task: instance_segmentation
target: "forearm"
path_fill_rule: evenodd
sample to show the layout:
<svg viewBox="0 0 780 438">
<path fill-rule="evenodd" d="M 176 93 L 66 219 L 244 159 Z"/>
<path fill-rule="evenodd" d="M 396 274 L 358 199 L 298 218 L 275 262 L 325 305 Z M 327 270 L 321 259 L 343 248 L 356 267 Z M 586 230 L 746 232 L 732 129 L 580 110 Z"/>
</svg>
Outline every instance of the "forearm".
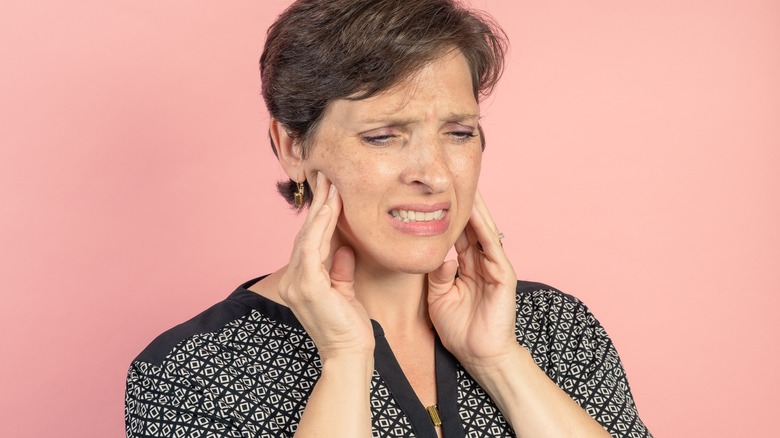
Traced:
<svg viewBox="0 0 780 438">
<path fill-rule="evenodd" d="M 371 436 L 370 385 L 374 365 L 373 358 L 361 355 L 341 358 L 332 358 L 323 363 L 322 373 L 310 396 L 295 435 L 296 438 L 322 437 L 355 437 L 365 438 Z"/>
<path fill-rule="evenodd" d="M 499 409 L 512 426 L 518 437 L 610 437 L 605 429 L 591 417 L 547 376 L 535 363 L 529 352 L 518 344 L 515 349 L 500 362 L 485 366 L 475 364 L 467 367 L 468 371 L 488 393 Z"/>
</svg>

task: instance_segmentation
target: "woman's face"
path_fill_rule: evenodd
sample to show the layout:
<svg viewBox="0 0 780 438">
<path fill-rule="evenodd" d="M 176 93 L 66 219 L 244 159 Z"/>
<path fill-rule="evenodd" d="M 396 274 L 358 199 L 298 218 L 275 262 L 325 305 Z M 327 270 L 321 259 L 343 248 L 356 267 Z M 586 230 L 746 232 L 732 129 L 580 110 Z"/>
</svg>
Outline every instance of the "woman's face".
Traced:
<svg viewBox="0 0 780 438">
<path fill-rule="evenodd" d="M 478 128 L 479 106 L 473 94 L 470 71 L 464 56 L 456 51 L 430 63 L 408 81 L 368 99 L 334 101 L 327 107 L 313 140 L 311 151 L 305 163 L 309 181 L 316 181 L 316 172 L 321 171 L 336 186 L 343 200 L 343 208 L 335 234 L 336 245 L 348 245 L 355 250 L 358 263 L 367 268 L 416 273 L 430 272 L 440 265 L 469 220 L 481 165 L 481 148 Z"/>
</svg>

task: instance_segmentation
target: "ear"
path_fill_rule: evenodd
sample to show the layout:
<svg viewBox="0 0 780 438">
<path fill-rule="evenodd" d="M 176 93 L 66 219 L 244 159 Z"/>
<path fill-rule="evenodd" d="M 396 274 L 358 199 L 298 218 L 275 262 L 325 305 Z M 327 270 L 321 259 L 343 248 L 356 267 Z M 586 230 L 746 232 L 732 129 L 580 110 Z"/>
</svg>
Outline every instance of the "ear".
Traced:
<svg viewBox="0 0 780 438">
<path fill-rule="evenodd" d="M 278 158 L 284 170 L 291 179 L 297 182 L 303 182 L 305 178 L 301 145 L 295 141 L 288 133 L 281 123 L 271 117 L 269 128 L 269 134 L 272 141 L 275 146 Z"/>
</svg>

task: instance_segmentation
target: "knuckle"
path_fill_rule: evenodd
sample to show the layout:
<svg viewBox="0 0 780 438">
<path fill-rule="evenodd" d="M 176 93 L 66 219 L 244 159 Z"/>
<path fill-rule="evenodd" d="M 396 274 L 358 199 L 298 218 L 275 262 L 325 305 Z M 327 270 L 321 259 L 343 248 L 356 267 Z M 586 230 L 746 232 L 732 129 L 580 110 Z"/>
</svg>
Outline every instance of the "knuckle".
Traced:
<svg viewBox="0 0 780 438">
<path fill-rule="evenodd" d="M 319 275 L 309 272 L 305 271 L 301 273 L 298 284 L 298 289 L 303 296 L 308 297 L 313 295 L 311 292 L 319 287 L 321 283 L 321 279 Z"/>
<path fill-rule="evenodd" d="M 298 249 L 298 251 L 303 260 L 307 260 L 313 257 L 319 257 L 319 248 L 312 245 L 301 245 Z"/>
<path fill-rule="evenodd" d="M 305 228 L 302 228 L 298 233 L 295 238 L 294 242 L 294 246 L 297 248 L 303 246 L 304 246 L 305 243 L 307 238 L 307 233 Z"/>
</svg>

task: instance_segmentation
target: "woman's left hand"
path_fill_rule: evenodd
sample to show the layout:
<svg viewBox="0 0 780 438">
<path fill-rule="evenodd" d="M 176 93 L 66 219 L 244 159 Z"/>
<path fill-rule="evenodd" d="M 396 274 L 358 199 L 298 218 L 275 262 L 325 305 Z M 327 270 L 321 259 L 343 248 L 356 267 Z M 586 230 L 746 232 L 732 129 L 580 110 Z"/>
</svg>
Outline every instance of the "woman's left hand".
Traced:
<svg viewBox="0 0 780 438">
<path fill-rule="evenodd" d="M 444 346 L 472 373 L 497 366 L 518 346 L 515 335 L 515 299 L 517 280 L 516 273 L 504 252 L 499 237 L 499 232 L 488 211 L 481 194 L 477 191 L 471 216 L 468 224 L 455 243 L 458 258 L 457 263 L 450 259 L 428 275 L 428 296 L 429 314 Z"/>
<path fill-rule="evenodd" d="M 528 351 L 517 342 L 515 335 L 517 275 L 502 248 L 498 231 L 480 195 L 477 191 L 471 217 L 464 231 L 455 243 L 459 262 L 448 261 L 428 275 L 428 296 L 429 314 L 443 344 L 489 395 L 518 436 L 570 437 L 575 436 L 610 437 L 606 430 L 549 378 L 537 365 Z"/>
</svg>

